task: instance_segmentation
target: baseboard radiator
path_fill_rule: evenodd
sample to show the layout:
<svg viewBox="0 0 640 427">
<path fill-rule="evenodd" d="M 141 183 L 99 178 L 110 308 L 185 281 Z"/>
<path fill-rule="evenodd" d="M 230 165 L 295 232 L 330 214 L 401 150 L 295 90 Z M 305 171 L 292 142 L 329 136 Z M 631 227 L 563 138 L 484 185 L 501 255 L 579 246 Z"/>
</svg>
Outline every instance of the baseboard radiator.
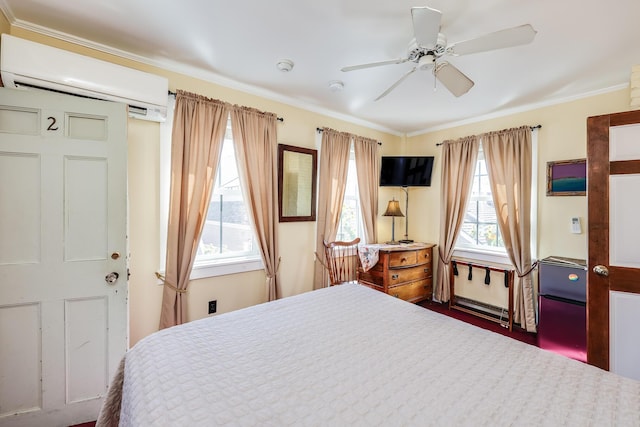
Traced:
<svg viewBox="0 0 640 427">
<path fill-rule="evenodd" d="M 504 326 L 508 326 L 508 308 L 493 305 L 460 296 L 455 296 L 455 303 L 460 307 L 490 316 Z"/>
</svg>

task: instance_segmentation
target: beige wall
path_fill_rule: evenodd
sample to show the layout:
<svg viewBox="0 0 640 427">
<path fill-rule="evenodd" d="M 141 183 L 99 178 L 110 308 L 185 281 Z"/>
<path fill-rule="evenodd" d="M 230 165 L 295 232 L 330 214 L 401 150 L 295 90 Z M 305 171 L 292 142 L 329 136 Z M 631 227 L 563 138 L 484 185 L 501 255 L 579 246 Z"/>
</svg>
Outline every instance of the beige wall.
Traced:
<svg viewBox="0 0 640 427">
<path fill-rule="evenodd" d="M 0 13 L 0 34 L 3 33 L 9 33 L 10 29 L 10 25 L 4 14 Z"/>
<path fill-rule="evenodd" d="M 586 234 L 576 235 L 569 234 L 569 217 L 578 216 L 586 223 L 586 197 L 545 197 L 546 161 L 586 157 L 586 116 L 628 110 L 629 91 L 623 90 L 563 104 L 412 137 L 399 137 L 172 72 L 117 57 L 13 27 L 9 31 L 17 36 L 165 76 L 172 90 L 181 89 L 230 102 L 273 112 L 284 118 L 284 123 L 278 125 L 278 142 L 315 149 L 316 127 L 326 126 L 383 141 L 382 154 L 435 155 L 432 187 L 409 189 L 409 237 L 417 241 L 438 242 L 440 175 L 440 150 L 435 144 L 445 139 L 528 124 L 542 124 L 539 134 L 539 257 L 555 254 L 580 258 L 586 258 Z M 145 336 L 157 330 L 162 289 L 154 275 L 159 265 L 159 212 L 158 208 L 159 124 L 129 119 L 129 179 L 130 315 L 130 340 L 132 345 Z M 252 272 L 193 281 L 189 291 L 189 316 L 191 320 L 206 317 L 207 301 L 218 300 L 218 312 L 223 313 L 265 301 L 264 272 Z M 315 222 L 281 223 L 279 227 L 281 258 L 280 276 L 284 297 L 312 289 Z M 380 188 L 380 209 L 382 213 L 391 197 L 400 200 L 404 210 L 404 194 L 400 189 Z M 391 220 L 381 216 L 379 223 L 379 241 L 385 241 L 391 238 Z M 404 235 L 404 220 L 396 221 L 396 236 Z M 9 28 L 4 18 L 0 16 L 0 28 L 4 33 Z"/>
<path fill-rule="evenodd" d="M 129 242 L 130 254 L 130 340 L 131 346 L 145 336 L 157 330 L 162 291 L 155 274 L 159 265 L 159 124 L 129 118 L 128 139 Z M 228 102 L 252 107 L 275 113 L 285 121 L 278 125 L 278 142 L 309 148 L 316 148 L 316 128 L 326 126 L 393 144 L 399 137 L 322 115 L 165 70 L 138 63 L 13 27 L 10 34 L 20 37 L 161 75 L 168 77 L 171 90 L 182 89 Z M 223 313 L 266 301 L 265 276 L 262 271 L 258 271 L 192 281 L 189 288 L 189 320 L 207 317 L 207 301 L 216 299 L 218 313 Z M 315 222 L 280 223 L 279 231 L 281 263 L 280 276 L 283 295 L 287 296 L 312 290 L 315 240 Z"/>
<path fill-rule="evenodd" d="M 494 119 L 429 133 L 409 138 L 402 148 L 403 152 L 413 154 L 435 155 L 434 179 L 430 188 L 411 190 L 410 207 L 410 233 L 420 240 L 437 242 L 438 237 L 440 177 L 441 172 L 440 155 L 441 149 L 435 145 L 442 141 L 480 133 L 525 125 L 542 125 L 538 132 L 538 257 L 542 258 L 551 255 L 558 255 L 586 259 L 587 255 L 586 225 L 587 221 L 587 197 L 577 196 L 546 196 L 546 165 L 548 161 L 566 160 L 586 157 L 586 119 L 590 116 L 629 110 L 629 89 L 623 89 L 603 94 Z M 583 233 L 578 235 L 570 233 L 570 218 L 575 216 L 580 217 L 583 225 Z"/>
<path fill-rule="evenodd" d="M 629 110 L 629 89 L 622 89 L 594 96 L 497 118 L 408 137 L 395 146 L 396 153 L 411 155 L 435 155 L 435 161 L 431 187 L 409 189 L 409 237 L 418 241 L 437 243 L 439 236 L 441 172 L 441 148 L 435 145 L 447 139 L 455 139 L 470 135 L 525 125 L 543 125 L 538 131 L 538 189 L 537 196 L 538 206 L 537 255 L 538 259 L 553 255 L 587 259 L 587 198 L 582 196 L 546 196 L 546 169 L 548 161 L 586 158 L 586 119 L 590 116 Z M 462 286 L 456 285 L 456 294 L 497 306 L 506 306 L 507 296 L 494 292 L 501 287 L 473 286 L 461 280 Z M 380 198 L 386 201 L 393 195 L 404 203 L 404 195 L 401 191 L 381 189 Z M 570 234 L 570 217 L 580 217 L 582 224 L 582 234 Z M 398 227 L 404 231 L 404 221 L 402 217 L 396 224 L 396 236 Z M 475 273 L 473 283 L 482 282 Z M 385 223 L 387 219 L 382 216 L 380 223 Z"/>
</svg>

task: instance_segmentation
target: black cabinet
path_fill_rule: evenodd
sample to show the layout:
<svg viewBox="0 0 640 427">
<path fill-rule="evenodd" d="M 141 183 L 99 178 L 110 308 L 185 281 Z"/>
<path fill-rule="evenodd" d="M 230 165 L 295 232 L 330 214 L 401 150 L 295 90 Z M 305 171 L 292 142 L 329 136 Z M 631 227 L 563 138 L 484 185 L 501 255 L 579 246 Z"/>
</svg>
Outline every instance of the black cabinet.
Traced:
<svg viewBox="0 0 640 427">
<path fill-rule="evenodd" d="M 539 264 L 539 303 L 538 344 L 540 348 L 558 353 L 586 363 L 586 289 L 587 271 L 586 262 L 582 260 L 553 256 L 541 260 Z"/>
</svg>

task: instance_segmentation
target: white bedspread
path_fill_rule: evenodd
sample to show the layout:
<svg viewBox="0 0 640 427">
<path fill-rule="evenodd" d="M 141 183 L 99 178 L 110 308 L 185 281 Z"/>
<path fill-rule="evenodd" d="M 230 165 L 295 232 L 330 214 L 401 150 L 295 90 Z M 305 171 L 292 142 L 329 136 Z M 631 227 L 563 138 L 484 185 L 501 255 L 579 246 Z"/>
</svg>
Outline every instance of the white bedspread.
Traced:
<svg viewBox="0 0 640 427">
<path fill-rule="evenodd" d="M 120 425 L 127 426 L 424 426 L 430 425 L 512 426 L 610 426 L 640 426 L 640 383 L 472 326 L 358 285 L 341 285 L 300 295 L 163 330 L 144 339 L 126 354 Z"/>
</svg>

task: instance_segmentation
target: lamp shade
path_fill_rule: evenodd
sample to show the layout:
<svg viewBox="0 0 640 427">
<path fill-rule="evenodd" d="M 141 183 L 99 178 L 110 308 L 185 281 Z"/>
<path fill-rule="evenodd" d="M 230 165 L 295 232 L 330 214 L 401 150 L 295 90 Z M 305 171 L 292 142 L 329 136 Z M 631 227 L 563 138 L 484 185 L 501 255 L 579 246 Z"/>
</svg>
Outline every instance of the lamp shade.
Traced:
<svg viewBox="0 0 640 427">
<path fill-rule="evenodd" d="M 382 216 L 403 217 L 405 215 L 401 212 L 400 208 L 399 201 L 394 200 L 390 200 L 388 204 L 387 208 L 385 212 Z"/>
</svg>

